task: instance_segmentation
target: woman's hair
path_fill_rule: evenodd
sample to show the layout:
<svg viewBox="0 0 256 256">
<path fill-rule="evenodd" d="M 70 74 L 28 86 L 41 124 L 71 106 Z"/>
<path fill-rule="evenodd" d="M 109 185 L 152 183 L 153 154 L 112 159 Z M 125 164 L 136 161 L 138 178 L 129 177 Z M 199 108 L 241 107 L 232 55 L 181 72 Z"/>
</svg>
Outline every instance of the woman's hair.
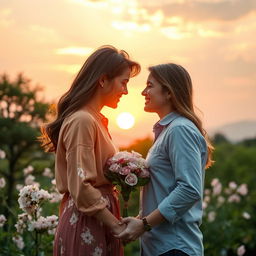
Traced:
<svg viewBox="0 0 256 256">
<path fill-rule="evenodd" d="M 213 163 L 212 158 L 212 153 L 214 149 L 208 137 L 206 132 L 203 128 L 202 122 L 195 112 L 193 102 L 193 94 L 192 83 L 191 78 L 189 74 L 182 66 L 171 63 L 166 64 L 162 64 L 154 66 L 149 67 L 149 72 L 150 70 L 152 76 L 160 83 L 164 90 L 168 91 L 170 94 L 172 106 L 173 110 L 183 116 L 187 118 L 193 122 L 205 138 L 207 143 L 208 151 L 208 157 L 206 165 L 206 168 L 210 167 Z"/>
<path fill-rule="evenodd" d="M 42 143 L 42 145 L 47 152 L 56 152 L 59 134 L 61 126 L 65 118 L 81 108 L 92 98 L 95 93 L 101 76 L 104 75 L 110 80 L 122 74 L 125 69 L 130 68 L 131 72 L 131 77 L 136 76 L 140 71 L 140 65 L 136 62 L 130 60 L 127 52 L 123 50 L 118 51 L 115 47 L 108 45 L 101 47 L 91 54 L 85 62 L 73 82 L 70 88 L 60 99 L 57 105 L 57 115 L 54 121 L 42 127 L 41 130 L 42 134 L 39 139 Z"/>
</svg>

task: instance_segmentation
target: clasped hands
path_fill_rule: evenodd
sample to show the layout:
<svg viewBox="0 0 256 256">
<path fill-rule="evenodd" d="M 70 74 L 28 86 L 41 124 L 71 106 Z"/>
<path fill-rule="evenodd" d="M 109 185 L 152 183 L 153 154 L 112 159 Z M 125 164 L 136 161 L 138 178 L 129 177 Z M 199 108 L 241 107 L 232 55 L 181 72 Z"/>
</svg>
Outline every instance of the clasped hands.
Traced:
<svg viewBox="0 0 256 256">
<path fill-rule="evenodd" d="M 141 219 L 133 217 L 127 217 L 121 219 L 119 224 L 122 225 L 126 224 L 126 228 L 123 231 L 118 234 L 114 235 L 115 237 L 120 239 L 122 240 L 124 244 L 137 240 L 145 231 L 144 227 L 143 222 Z"/>
</svg>

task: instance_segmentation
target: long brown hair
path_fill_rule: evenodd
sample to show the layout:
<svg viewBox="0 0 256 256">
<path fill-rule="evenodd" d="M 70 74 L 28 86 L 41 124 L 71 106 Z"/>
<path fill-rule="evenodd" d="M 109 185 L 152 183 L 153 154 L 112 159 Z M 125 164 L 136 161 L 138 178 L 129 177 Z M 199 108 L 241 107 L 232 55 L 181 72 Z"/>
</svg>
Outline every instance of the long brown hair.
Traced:
<svg viewBox="0 0 256 256">
<path fill-rule="evenodd" d="M 70 88 L 60 99 L 57 105 L 57 116 L 54 121 L 42 127 L 41 128 L 42 135 L 39 139 L 42 143 L 42 145 L 47 152 L 56 152 L 59 134 L 61 126 L 65 118 L 81 108 L 92 98 L 96 91 L 99 80 L 102 75 L 104 75 L 110 80 L 122 74 L 123 71 L 127 68 L 131 68 L 131 77 L 136 76 L 140 71 L 140 65 L 136 62 L 130 60 L 127 52 L 123 50 L 118 51 L 114 46 L 106 45 L 99 48 L 88 57 L 73 82 Z"/>
<path fill-rule="evenodd" d="M 208 152 L 208 156 L 206 166 L 206 168 L 210 167 L 213 163 L 212 157 L 212 153 L 214 149 L 208 137 L 206 132 L 203 127 L 201 119 L 197 115 L 194 110 L 192 81 L 190 76 L 186 69 L 179 65 L 172 63 L 162 64 L 154 66 L 149 67 L 149 72 L 150 70 L 152 76 L 161 84 L 164 90 L 170 92 L 172 106 L 173 110 L 192 121 L 194 123 L 206 140 L 207 144 Z"/>
</svg>

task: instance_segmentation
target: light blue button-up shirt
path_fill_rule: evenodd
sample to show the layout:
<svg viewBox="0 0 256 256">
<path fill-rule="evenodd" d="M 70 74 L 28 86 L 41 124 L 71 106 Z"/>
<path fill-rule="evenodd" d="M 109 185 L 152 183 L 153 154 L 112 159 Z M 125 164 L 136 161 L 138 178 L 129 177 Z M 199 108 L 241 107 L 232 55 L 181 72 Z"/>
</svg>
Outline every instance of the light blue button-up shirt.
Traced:
<svg viewBox="0 0 256 256">
<path fill-rule="evenodd" d="M 199 228 L 202 217 L 202 206 L 205 166 L 207 159 L 207 145 L 204 138 L 193 122 L 172 111 L 155 125 L 154 130 L 163 129 L 147 154 L 147 161 L 150 167 L 151 181 L 143 188 L 142 197 L 142 216 L 146 216 L 158 208 L 166 220 L 159 225 L 154 227 L 150 232 L 145 232 L 141 238 L 142 256 L 157 256 L 173 249 L 181 250 L 191 256 L 203 256 L 203 251 L 202 234 Z"/>
</svg>

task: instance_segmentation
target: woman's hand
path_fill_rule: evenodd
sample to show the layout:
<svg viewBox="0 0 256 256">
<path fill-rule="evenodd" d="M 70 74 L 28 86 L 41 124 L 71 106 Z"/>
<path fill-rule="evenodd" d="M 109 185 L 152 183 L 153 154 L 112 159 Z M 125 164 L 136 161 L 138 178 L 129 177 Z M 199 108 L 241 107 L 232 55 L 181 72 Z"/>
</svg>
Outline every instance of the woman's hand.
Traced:
<svg viewBox="0 0 256 256">
<path fill-rule="evenodd" d="M 122 218 L 122 223 L 127 224 L 126 229 L 119 234 L 117 235 L 115 235 L 115 237 L 121 239 L 126 243 L 133 241 L 134 241 L 140 237 L 144 232 L 144 226 L 142 220 L 137 218 L 132 217 Z"/>
<path fill-rule="evenodd" d="M 124 231 L 126 229 L 127 225 L 124 223 L 122 222 L 120 222 L 114 225 L 113 226 L 111 230 L 114 236 L 116 237 L 116 235 L 118 235 Z"/>
</svg>

